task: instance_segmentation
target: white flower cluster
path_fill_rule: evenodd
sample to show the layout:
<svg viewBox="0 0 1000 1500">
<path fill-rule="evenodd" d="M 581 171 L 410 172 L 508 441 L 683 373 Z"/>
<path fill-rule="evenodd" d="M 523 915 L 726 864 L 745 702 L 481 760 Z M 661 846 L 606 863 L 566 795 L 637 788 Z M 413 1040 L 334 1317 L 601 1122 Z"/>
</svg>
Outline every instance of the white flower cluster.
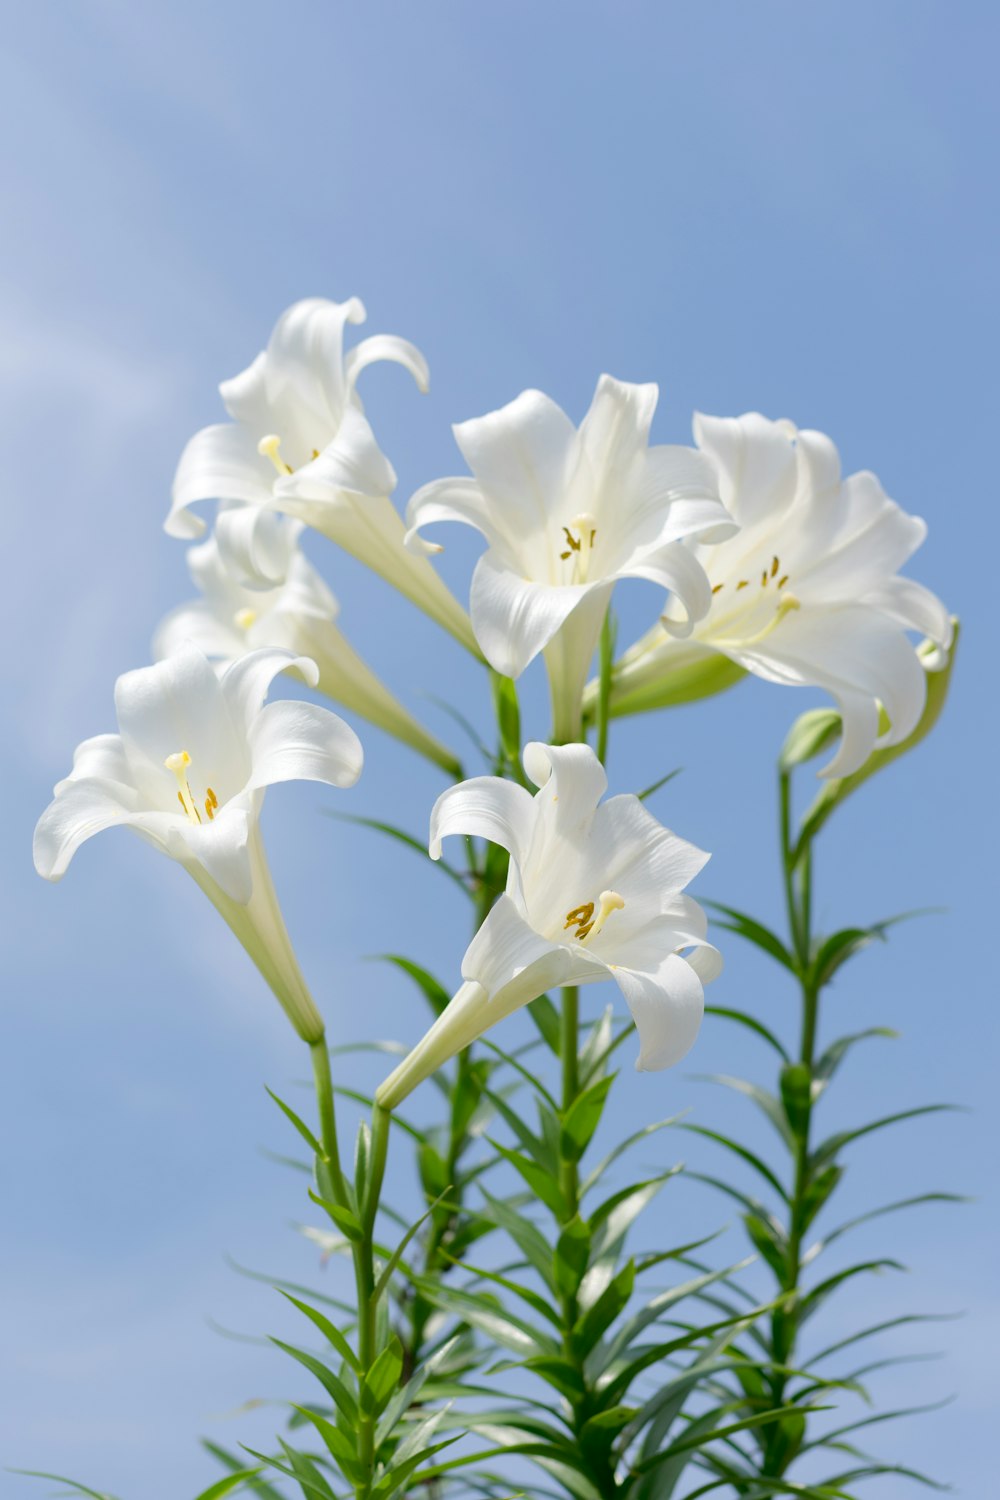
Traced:
<svg viewBox="0 0 1000 1500">
<path fill-rule="evenodd" d="M 426 1037 L 381 1088 L 379 1101 L 389 1109 L 460 1047 L 552 986 L 616 979 L 639 1029 L 639 1068 L 664 1068 L 685 1055 L 698 1032 L 705 984 L 721 965 L 699 906 L 682 892 L 707 857 L 662 827 L 632 795 L 603 800 L 605 771 L 584 737 L 600 688 L 586 682 L 616 581 L 642 578 L 660 590 L 656 624 L 617 663 L 605 692 L 611 714 L 635 713 L 717 692 L 748 672 L 778 683 L 827 689 L 842 721 L 840 747 L 825 774 L 842 778 L 859 770 L 877 748 L 911 737 L 924 711 L 928 673 L 946 662 L 953 625 L 937 597 L 898 571 L 922 542 L 927 528 L 888 498 L 871 472 L 842 477 L 837 450 L 826 436 L 756 415 L 695 419 L 695 447 L 650 445 L 658 388 L 603 377 L 579 428 L 543 393 L 528 390 L 502 409 L 454 427 L 470 475 L 430 482 L 410 500 L 405 524 L 390 499 L 397 480 L 364 415 L 356 384 L 366 365 L 393 359 L 426 390 L 427 364 L 412 344 L 390 335 L 366 338 L 345 350 L 344 331 L 366 317 L 361 303 L 310 299 L 290 307 L 251 366 L 219 388 L 230 420 L 195 434 L 179 461 L 166 528 L 172 536 L 201 538 L 207 526 L 193 506 L 216 502 L 214 533 L 188 552 L 200 598 L 173 611 L 155 634 L 156 664 L 122 676 L 115 691 L 119 732 L 84 741 L 35 831 L 35 865 L 45 878 L 60 879 L 80 843 L 103 828 L 125 824 L 184 865 L 218 906 L 308 1043 L 321 1041 L 324 1025 L 298 968 L 272 888 L 257 824 L 266 786 L 298 777 L 345 788 L 358 780 L 364 756 L 356 733 L 331 712 L 308 702 L 263 702 L 275 673 L 290 668 L 337 703 L 402 740 L 458 778 L 457 761 L 395 698 L 339 631 L 336 600 L 298 545 L 303 527 L 313 528 L 381 575 L 495 672 L 514 679 L 541 653 L 548 669 L 553 709 L 552 745 L 528 744 L 522 767 L 538 791 L 494 776 L 458 782 L 441 796 L 431 815 L 431 855 L 451 833 L 488 839 L 510 854 L 508 884 L 464 955 L 461 989 Z M 422 529 L 442 520 L 471 524 L 485 539 L 466 613 L 440 579 Z M 931 642 L 918 652 L 912 630 Z"/>
</svg>

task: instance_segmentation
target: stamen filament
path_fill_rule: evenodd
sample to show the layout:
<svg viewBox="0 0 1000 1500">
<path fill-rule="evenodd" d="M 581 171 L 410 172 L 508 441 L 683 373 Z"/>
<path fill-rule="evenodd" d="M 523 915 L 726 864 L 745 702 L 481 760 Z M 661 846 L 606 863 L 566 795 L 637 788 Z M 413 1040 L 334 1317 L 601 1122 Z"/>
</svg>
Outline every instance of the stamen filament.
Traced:
<svg viewBox="0 0 1000 1500">
<path fill-rule="evenodd" d="M 178 798 L 189 820 L 200 824 L 202 820 L 192 795 L 187 776 L 187 769 L 192 759 L 186 749 L 168 756 L 163 765 L 175 775 L 178 783 Z"/>
<path fill-rule="evenodd" d="M 293 468 L 282 460 L 279 453 L 281 441 L 280 435 L 270 434 L 261 439 L 258 445 L 258 453 L 270 459 L 278 474 L 283 477 L 293 472 Z"/>
</svg>

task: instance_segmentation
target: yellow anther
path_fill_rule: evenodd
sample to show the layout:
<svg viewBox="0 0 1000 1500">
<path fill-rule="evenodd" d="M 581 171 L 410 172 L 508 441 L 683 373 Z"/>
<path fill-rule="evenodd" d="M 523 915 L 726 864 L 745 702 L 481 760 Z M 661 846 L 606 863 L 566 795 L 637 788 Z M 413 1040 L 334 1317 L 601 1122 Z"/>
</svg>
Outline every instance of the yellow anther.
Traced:
<svg viewBox="0 0 1000 1500">
<path fill-rule="evenodd" d="M 201 817 L 191 793 L 187 777 L 187 769 L 191 763 L 191 758 L 186 749 L 169 755 L 164 762 L 165 767 L 175 775 L 178 783 L 178 799 L 190 821 L 200 823 Z"/>
<path fill-rule="evenodd" d="M 560 560 L 565 561 L 574 558 L 571 582 L 582 583 L 586 581 L 589 565 L 589 559 L 595 544 L 597 528 L 596 519 L 589 513 L 581 513 L 568 524 L 561 527 L 567 543 L 567 549 L 559 553 Z"/>
<path fill-rule="evenodd" d="M 205 802 L 205 810 L 210 821 L 214 820 L 215 811 L 219 805 L 217 796 L 212 788 L 208 786 Z"/>
<path fill-rule="evenodd" d="M 778 556 L 775 555 L 772 562 L 770 573 L 771 578 L 775 577 L 778 572 L 780 564 Z"/>
<path fill-rule="evenodd" d="M 766 569 L 763 569 L 761 576 L 761 586 L 766 587 L 768 580 L 768 573 Z"/>
<path fill-rule="evenodd" d="M 582 943 L 599 933 L 612 912 L 624 908 L 625 904 L 624 900 L 616 891 L 603 891 L 599 898 L 599 906 L 595 912 L 595 902 L 587 902 L 575 908 L 566 915 L 564 930 L 573 927 L 577 927 L 576 940 Z"/>
<path fill-rule="evenodd" d="M 247 631 L 252 627 L 257 618 L 257 611 L 249 607 L 245 607 L 236 612 L 233 617 L 234 623 L 240 630 Z"/>
<path fill-rule="evenodd" d="M 780 589 L 784 587 L 787 584 L 789 576 L 788 574 L 784 574 L 778 581 L 777 586 Z"/>
<path fill-rule="evenodd" d="M 741 590 L 749 585 L 749 581 L 745 579 L 738 581 L 736 588 L 737 591 Z"/>
<path fill-rule="evenodd" d="M 258 453 L 262 456 L 269 458 L 277 471 L 282 477 L 293 472 L 292 468 L 280 458 L 279 452 L 281 440 L 277 434 L 270 434 L 261 439 L 258 444 Z"/>
<path fill-rule="evenodd" d="M 564 930 L 574 926 L 578 927 L 577 939 L 581 941 L 591 929 L 595 906 L 592 901 L 579 906 L 568 913 L 564 925 Z"/>
</svg>

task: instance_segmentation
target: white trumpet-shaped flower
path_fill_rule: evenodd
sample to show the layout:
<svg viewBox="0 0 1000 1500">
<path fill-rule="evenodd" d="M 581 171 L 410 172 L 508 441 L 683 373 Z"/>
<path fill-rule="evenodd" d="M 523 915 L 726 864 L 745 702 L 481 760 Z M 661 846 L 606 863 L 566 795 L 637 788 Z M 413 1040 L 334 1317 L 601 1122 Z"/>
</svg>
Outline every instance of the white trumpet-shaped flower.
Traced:
<svg viewBox="0 0 1000 1500">
<path fill-rule="evenodd" d="M 190 508 L 206 500 L 219 500 L 218 539 L 230 566 L 252 583 L 276 582 L 282 561 L 272 553 L 266 516 L 277 510 L 300 518 L 384 577 L 470 649 L 476 649 L 467 616 L 429 563 L 404 550 L 404 524 L 389 498 L 396 486 L 395 471 L 380 449 L 362 408 L 355 385 L 362 370 L 372 363 L 391 359 L 407 368 L 422 391 L 428 387 L 426 360 L 410 342 L 388 334 L 371 337 L 344 351 L 345 327 L 363 322 L 367 313 L 358 298 L 341 303 L 315 298 L 297 302 L 279 318 L 266 348 L 245 371 L 219 386 L 231 422 L 205 427 L 190 440 L 178 464 L 166 528 L 169 535 L 195 539 L 205 532 L 205 521 Z"/>
<path fill-rule="evenodd" d="M 78 847 L 96 833 L 114 826 L 127 826 L 185 867 L 212 900 L 273 989 L 300 1035 L 312 1044 L 323 1035 L 323 1024 L 300 971 L 277 903 L 257 826 L 266 786 L 303 778 L 345 788 L 354 784 L 362 769 L 363 751 L 354 731 L 328 710 L 298 701 L 263 702 L 275 674 L 291 668 L 313 683 L 316 669 L 310 661 L 276 649 L 253 652 L 227 668 L 220 679 L 202 652 L 188 644 L 164 662 L 120 676 L 114 689 L 119 732 L 87 739 L 77 749 L 71 774 L 56 786 L 54 799 L 37 823 L 33 857 L 37 871 L 50 881 L 61 879 Z"/>
<path fill-rule="evenodd" d="M 702 564 L 681 538 L 719 539 L 734 529 L 719 498 L 714 469 L 704 457 L 686 446 L 649 446 L 649 431 L 658 396 L 658 386 L 625 384 L 604 375 L 580 428 L 546 395 L 529 389 L 501 410 L 457 425 L 453 431 L 473 477 L 442 479 L 423 488 L 409 501 L 409 545 L 422 545 L 416 532 L 435 521 L 459 521 L 479 529 L 488 544 L 472 578 L 470 607 L 473 628 L 486 659 L 501 674 L 516 678 L 539 652 L 545 651 L 553 697 L 554 739 L 579 738 L 579 706 L 585 679 L 615 582 L 624 578 L 643 578 L 670 591 L 693 624 L 711 609 L 711 590 Z"/>
<path fill-rule="evenodd" d="M 863 471 L 842 479 L 838 450 L 827 436 L 753 413 L 732 419 L 696 417 L 695 440 L 718 473 L 722 498 L 741 529 L 733 539 L 711 549 L 692 543 L 689 548 L 711 579 L 711 609 L 682 640 L 676 638 L 687 626 L 675 609 L 624 655 L 614 672 L 611 713 L 636 712 L 727 688 L 744 670 L 776 683 L 824 688 L 835 698 L 843 725 L 840 749 L 823 774 L 840 778 L 860 768 L 875 746 L 904 741 L 920 719 L 926 692 L 925 669 L 943 666 L 953 627 L 944 605 L 924 586 L 897 573 L 924 540 L 927 525 L 888 499 L 875 475 Z M 906 631 L 920 631 L 939 647 L 936 656 L 920 658 Z M 890 724 L 887 732 L 879 734 L 880 704 Z"/>
<path fill-rule="evenodd" d="M 431 818 L 430 853 L 439 858 L 443 838 L 455 834 L 484 837 L 510 853 L 508 885 L 470 944 L 462 964 L 463 985 L 416 1048 L 382 1084 L 377 1097 L 386 1108 L 394 1108 L 421 1081 L 492 1026 L 552 987 L 615 979 L 635 1020 L 641 1044 L 636 1068 L 656 1071 L 680 1061 L 693 1044 L 703 1016 L 703 985 L 720 972 L 721 956 L 705 939 L 707 921 L 700 906 L 682 892 L 709 857 L 659 824 L 635 795 L 620 795 L 601 802 L 608 781 L 595 752 L 583 744 L 552 747 L 535 743 L 525 747 L 524 768 L 540 790 L 534 795 L 513 782 L 491 777 L 477 778 L 447 790 L 438 800 Z"/>
<path fill-rule="evenodd" d="M 416 721 L 359 655 L 335 623 L 339 610 L 338 602 L 298 545 L 304 523 L 277 515 L 267 517 L 266 546 L 279 580 L 269 587 L 251 589 L 232 573 L 214 535 L 188 551 L 188 567 L 202 597 L 177 607 L 160 623 L 152 645 L 155 659 L 165 659 L 189 640 L 222 668 L 250 651 L 273 646 L 313 660 L 318 668 L 318 688 L 331 699 L 413 747 L 454 776 L 461 771 L 455 756 Z"/>
</svg>

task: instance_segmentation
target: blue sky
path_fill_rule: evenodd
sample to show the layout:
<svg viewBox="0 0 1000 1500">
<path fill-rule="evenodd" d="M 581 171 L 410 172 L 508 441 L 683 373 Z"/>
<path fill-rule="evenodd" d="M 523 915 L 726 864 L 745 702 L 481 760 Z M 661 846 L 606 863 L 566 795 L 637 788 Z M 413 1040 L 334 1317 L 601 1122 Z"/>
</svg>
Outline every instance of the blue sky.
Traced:
<svg viewBox="0 0 1000 1500">
<path fill-rule="evenodd" d="M 894 1406 L 956 1394 L 947 1410 L 882 1432 L 878 1452 L 930 1468 L 972 1497 L 995 1465 L 990 1424 L 997 1336 L 996 982 L 993 976 L 996 713 L 996 241 L 996 10 L 982 1 L 784 2 L 426 4 L 92 3 L 6 6 L 0 63 L 5 219 L 0 255 L 7 574 L 0 601 L 7 649 L 2 1030 L 4 1342 L 0 1463 L 63 1470 L 134 1500 L 176 1500 L 212 1477 L 195 1435 L 264 1439 L 280 1415 L 267 1407 L 233 1418 L 241 1402 L 290 1394 L 290 1371 L 264 1347 L 221 1337 L 207 1321 L 253 1336 L 289 1326 L 271 1291 L 233 1275 L 224 1255 L 275 1274 L 315 1275 L 311 1249 L 289 1226 L 301 1211 L 300 1183 L 260 1154 L 289 1146 L 262 1085 L 293 1089 L 303 1063 L 282 1016 L 192 883 L 124 834 L 94 841 L 58 889 L 32 875 L 30 829 L 79 738 L 110 727 L 113 677 L 145 661 L 155 621 L 187 592 L 183 548 L 160 531 L 173 468 L 185 438 L 218 413 L 215 383 L 246 365 L 284 305 L 303 295 L 363 296 L 371 327 L 412 337 L 430 358 L 432 393 L 421 399 L 400 370 L 369 371 L 365 402 L 400 476 L 400 495 L 457 466 L 448 425 L 538 385 L 579 417 L 600 371 L 662 385 L 657 438 L 684 441 L 693 409 L 788 416 L 836 437 L 847 468 L 870 467 L 931 529 L 914 571 L 964 617 L 965 635 L 948 714 L 931 741 L 855 799 L 823 841 L 817 902 L 825 924 L 871 920 L 908 907 L 947 906 L 856 962 L 830 998 L 829 1032 L 887 1023 L 903 1032 L 848 1065 L 827 1109 L 831 1128 L 932 1099 L 955 1099 L 973 1111 L 923 1122 L 857 1149 L 843 1193 L 845 1213 L 929 1187 L 977 1194 L 970 1208 L 919 1211 L 857 1234 L 855 1252 L 898 1255 L 912 1270 L 862 1286 L 839 1306 L 850 1325 L 919 1308 L 967 1313 L 931 1331 L 944 1360 L 887 1372 L 879 1393 Z M 273 867 L 305 968 L 335 1035 L 416 1037 L 424 1019 L 402 980 L 364 958 L 392 946 L 453 979 L 467 934 L 461 901 L 419 863 L 319 814 L 334 807 L 391 815 L 420 832 L 441 779 L 372 732 L 365 778 L 348 797 L 314 788 L 278 789 L 265 814 Z M 623 726 L 611 745 L 614 789 L 635 789 L 675 765 L 686 769 L 655 804 L 659 817 L 715 853 L 698 889 L 778 919 L 771 765 L 788 722 L 811 698 L 752 683 L 702 707 Z M 423 694 L 450 696 L 485 723 L 485 687 L 461 653 L 371 577 L 321 543 L 311 550 L 343 603 L 343 627 L 409 703 L 446 737 L 451 727 Z M 707 1026 L 690 1066 L 621 1088 L 616 1127 L 695 1106 L 699 1119 L 759 1134 L 744 1112 L 691 1079 L 695 1071 L 766 1072 L 764 1056 L 718 1024 Z M 794 999 L 783 982 L 729 942 L 717 1003 L 750 1003 L 787 1032 Z M 653 1228 L 664 1236 L 724 1221 L 723 1206 L 679 1185 Z M 462 591 L 475 548 L 455 538 L 443 563 Z M 544 698 L 534 673 L 524 689 L 532 733 L 545 733 Z M 625 611 L 638 629 L 657 604 L 639 584 Z M 707 1167 L 710 1155 L 674 1139 L 657 1149 Z M 0 1476 L 3 1500 L 33 1493 L 27 1481 Z M 882 1500 L 907 1500 L 908 1481 L 883 1481 Z M 918 1333 L 893 1348 L 927 1348 Z"/>
</svg>

